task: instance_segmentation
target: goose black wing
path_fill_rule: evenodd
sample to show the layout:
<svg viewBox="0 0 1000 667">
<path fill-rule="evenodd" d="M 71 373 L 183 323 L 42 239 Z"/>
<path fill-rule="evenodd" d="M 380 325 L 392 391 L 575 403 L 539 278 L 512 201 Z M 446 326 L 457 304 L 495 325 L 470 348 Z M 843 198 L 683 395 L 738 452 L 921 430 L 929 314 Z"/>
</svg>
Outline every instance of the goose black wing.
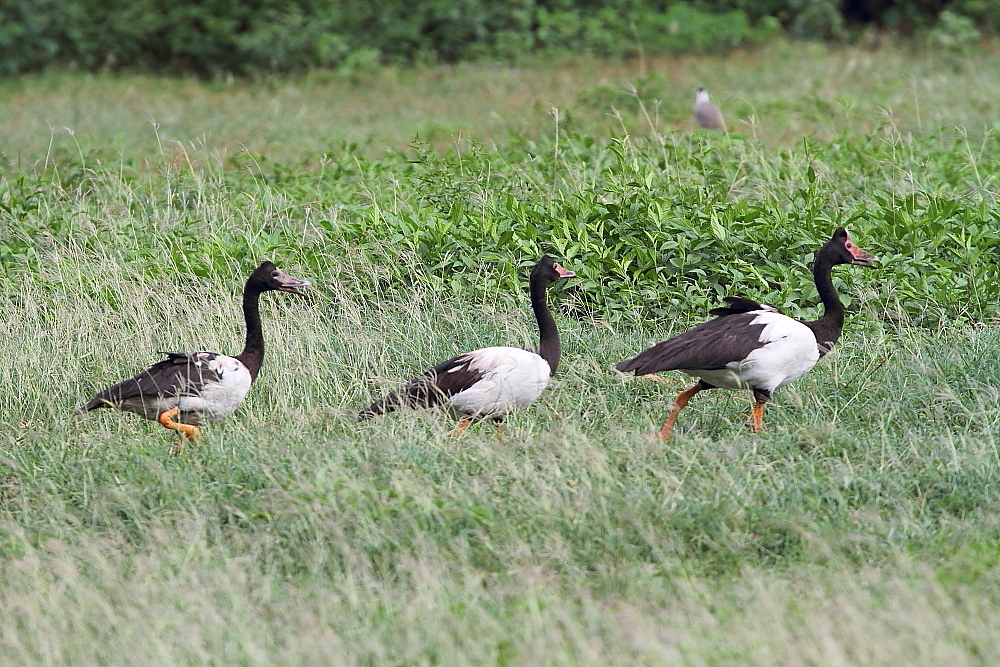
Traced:
<svg viewBox="0 0 1000 667">
<path fill-rule="evenodd" d="M 742 297 L 726 297 L 722 300 L 728 305 L 724 307 L 718 307 L 710 310 L 708 314 L 719 316 L 723 316 L 764 310 L 772 312 L 781 312 L 770 306 L 763 305 L 753 300 Z"/>
<path fill-rule="evenodd" d="M 474 352 L 460 355 L 442 362 L 407 383 L 399 389 L 376 401 L 357 415 L 358 421 L 404 408 L 416 409 L 433 407 L 442 403 L 448 398 L 470 388 L 483 377 L 484 371 L 475 367 L 476 357 Z"/>
<path fill-rule="evenodd" d="M 695 327 L 673 338 L 656 344 L 633 358 L 619 363 L 615 367 L 622 372 L 633 371 L 637 376 L 669 370 L 717 370 L 726 368 L 728 364 L 746 359 L 752 351 L 765 345 L 760 339 L 765 323 L 752 324 L 762 311 L 780 313 L 775 309 L 741 297 L 728 297 L 723 300 L 729 305 L 709 311 L 718 317 Z"/>
<path fill-rule="evenodd" d="M 117 405 L 128 399 L 144 396 L 179 396 L 196 394 L 208 383 L 221 381 L 218 373 L 210 368 L 208 364 L 219 355 L 210 352 L 180 353 L 165 352 L 167 359 L 158 362 L 133 377 L 118 383 L 100 392 L 84 406 L 78 409 L 77 414 L 110 405 Z"/>
</svg>

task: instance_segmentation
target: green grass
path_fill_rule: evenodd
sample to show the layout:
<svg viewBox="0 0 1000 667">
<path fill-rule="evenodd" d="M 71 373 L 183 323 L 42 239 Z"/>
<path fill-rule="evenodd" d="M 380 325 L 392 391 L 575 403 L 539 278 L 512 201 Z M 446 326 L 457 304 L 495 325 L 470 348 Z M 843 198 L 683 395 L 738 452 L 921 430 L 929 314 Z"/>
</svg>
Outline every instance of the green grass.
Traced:
<svg viewBox="0 0 1000 667">
<path fill-rule="evenodd" d="M 204 83 L 187 79 L 53 73 L 0 81 L 0 121 L 5 129 L 0 149 L 7 162 L 19 167 L 44 163 L 51 147 L 76 152 L 78 146 L 122 153 L 129 160 L 155 161 L 165 152 L 183 166 L 188 159 L 208 164 L 225 163 L 245 150 L 285 162 L 337 150 L 342 141 L 355 142 L 369 155 L 406 148 L 416 134 L 439 148 L 457 138 L 504 143 L 510 131 L 535 138 L 552 132 L 554 107 L 563 127 L 597 136 L 627 129 L 632 135 L 649 134 L 651 123 L 659 131 L 692 130 L 693 89 L 704 85 L 724 111 L 730 130 L 756 138 L 770 150 L 800 144 L 803 134 L 830 141 L 842 135 L 865 136 L 885 126 L 914 137 L 957 126 L 967 128 L 976 143 L 997 120 L 995 101 L 1000 93 L 1000 48 L 991 42 L 970 55 L 888 43 L 878 50 L 829 47 L 821 44 L 779 43 L 758 50 L 719 57 L 652 58 L 642 61 L 607 62 L 586 58 L 551 62 L 529 62 L 518 68 L 492 63 L 383 71 L 357 79 L 324 72 L 292 78 Z"/>
<path fill-rule="evenodd" d="M 77 127 L 95 123 L 78 150 L 20 130 L 22 165 L 10 149 L 0 186 L 0 385 L 0 660 L 5 665 L 358 664 L 991 665 L 1000 640 L 1000 475 L 998 390 L 996 140 L 965 106 L 921 102 L 923 133 L 900 122 L 858 129 L 814 100 L 794 102 L 818 115 L 812 139 L 691 136 L 661 128 L 624 140 L 599 124 L 561 130 L 528 118 L 515 138 L 382 155 L 318 144 L 294 114 L 274 119 L 275 132 L 233 162 L 157 149 L 126 123 L 116 132 L 96 101 L 134 84 L 136 101 L 181 107 L 209 95 L 230 117 L 206 109 L 188 119 L 192 132 L 218 121 L 217 147 L 252 129 L 260 109 L 241 96 L 291 85 L 274 81 L 214 88 L 182 82 L 50 76 L 5 83 L 29 96 L 55 83 L 47 110 L 87 109 Z M 838 223 L 847 223 L 859 245 L 885 259 L 881 270 L 838 267 L 835 277 L 852 310 L 841 343 L 808 376 L 776 392 L 758 437 L 747 430 L 748 395 L 707 391 L 687 407 L 668 447 L 650 439 L 686 378 L 668 374 L 670 387 L 615 374 L 612 364 L 704 318 L 723 293 L 738 291 L 815 318 L 807 264 L 814 247 Z M 554 252 L 581 276 L 552 291 L 565 350 L 559 375 L 535 406 L 510 418 L 503 444 L 485 423 L 455 441 L 447 416 L 409 411 L 358 424 L 349 418 L 366 400 L 455 352 L 492 344 L 529 345 L 535 336 L 524 281 L 525 267 L 542 251 Z M 238 296 L 244 276 L 266 255 L 288 273 L 314 282 L 307 298 L 268 293 L 263 305 L 269 355 L 244 407 L 179 456 L 171 456 L 172 435 L 156 424 L 107 410 L 76 417 L 71 410 L 95 392 L 155 360 L 159 349 L 237 352 L 243 342 Z M 956 87 L 990 71 L 992 51 L 967 57 L 964 67 L 897 52 L 831 52 L 796 46 L 744 57 L 784 63 L 785 70 L 739 76 L 739 58 L 714 61 L 716 70 L 759 90 L 866 57 L 886 99 L 907 99 L 907 82 L 889 73 L 891 63 L 927 68 L 927 79 Z M 486 66 L 436 74 L 435 91 L 470 85 Z M 400 120 L 377 120 L 379 142 L 405 141 Z M 540 68 L 523 74 L 560 91 L 560 70 Z M 826 83 L 834 97 L 854 85 L 842 79 Z M 575 119 L 591 112 L 582 104 L 561 107 Z M 488 139 L 488 118 L 468 136 Z M 354 105 L 373 92 L 354 88 Z"/>
</svg>

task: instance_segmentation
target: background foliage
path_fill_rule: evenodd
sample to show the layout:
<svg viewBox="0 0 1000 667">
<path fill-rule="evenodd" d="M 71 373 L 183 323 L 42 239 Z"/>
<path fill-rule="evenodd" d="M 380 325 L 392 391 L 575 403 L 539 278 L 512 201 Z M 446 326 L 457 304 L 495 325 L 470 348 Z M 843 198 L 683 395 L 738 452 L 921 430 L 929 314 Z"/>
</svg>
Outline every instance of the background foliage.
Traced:
<svg viewBox="0 0 1000 667">
<path fill-rule="evenodd" d="M 944 2 L 855 2 L 844 5 L 836 0 L 699 0 L 691 3 L 672 0 L 464 0 L 384 0 L 254 0 L 250 2 L 183 0 L 8 0 L 0 4 L 0 72 L 16 73 L 65 64 L 89 70 L 191 72 L 206 76 L 292 70 L 314 67 L 366 68 L 373 62 L 446 62 L 483 57 L 515 59 L 534 51 L 632 55 L 644 50 L 661 53 L 714 51 L 761 42 L 786 29 L 794 36 L 809 38 L 843 37 L 845 21 L 868 21 L 903 30 L 938 26 L 946 33 L 969 34 L 975 23 L 994 31 L 1000 22 L 997 0 L 959 0 L 948 4 L 948 15 L 937 21 Z M 969 21 L 958 27 L 948 16 Z"/>
<path fill-rule="evenodd" d="M 56 167 L 0 179 L 0 262 L 7 272 L 37 271 L 54 243 L 96 251 L 121 235 L 154 234 L 158 242 L 139 246 L 124 261 L 163 271 L 222 277 L 264 255 L 295 254 L 314 271 L 321 271 L 330 248 L 341 248 L 382 271 L 357 275 L 357 288 L 374 298 L 385 288 L 409 290 L 420 284 L 445 291 L 473 287 L 481 295 L 520 294 L 524 269 L 543 251 L 557 255 L 579 274 L 571 290 L 576 315 L 613 321 L 633 312 L 652 319 L 679 314 L 699 319 L 726 294 L 738 293 L 793 311 L 817 302 L 810 269 L 814 252 L 838 225 L 848 227 L 859 244 L 885 260 L 874 277 L 849 270 L 837 271 L 842 286 L 862 281 L 880 317 L 909 319 L 935 328 L 941 321 L 995 318 L 1000 297 L 1000 221 L 989 186 L 998 176 L 997 142 L 989 140 L 974 155 L 963 137 L 944 133 L 906 143 L 906 154 L 889 128 L 884 135 L 826 143 L 803 140 L 802 147 L 770 156 L 736 134 L 711 141 L 703 135 L 658 135 L 601 142 L 565 131 L 537 141 L 517 138 L 492 149 L 477 144 L 437 152 L 417 143 L 413 153 L 368 160 L 348 146 L 324 156 L 318 164 L 288 166 L 244 155 L 226 167 L 206 174 L 175 168 L 168 160 L 158 174 L 140 173 L 122 163 L 120 173 L 93 170 L 86 165 L 114 163 L 114 156 L 59 154 Z M 207 198 L 236 213 L 251 190 L 278 206 L 281 218 L 303 215 L 309 231 L 270 222 L 249 234 L 242 226 L 206 232 L 197 206 Z M 169 212 L 169 232 L 160 235 L 157 217 Z M 119 212 L 111 216 L 91 208 L 98 203 Z"/>
</svg>

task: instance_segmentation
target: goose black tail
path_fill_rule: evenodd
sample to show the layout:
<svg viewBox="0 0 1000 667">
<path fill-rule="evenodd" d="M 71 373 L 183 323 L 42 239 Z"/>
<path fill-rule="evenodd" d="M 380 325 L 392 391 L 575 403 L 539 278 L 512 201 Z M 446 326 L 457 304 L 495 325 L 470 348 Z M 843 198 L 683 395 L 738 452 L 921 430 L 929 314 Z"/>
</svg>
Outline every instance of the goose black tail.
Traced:
<svg viewBox="0 0 1000 667">
<path fill-rule="evenodd" d="M 80 415 L 99 408 L 104 407 L 109 405 L 106 401 L 99 398 L 95 398 L 86 404 L 74 410 L 74 414 Z"/>
<path fill-rule="evenodd" d="M 358 413 L 355 418 L 357 422 L 368 419 L 395 411 L 401 407 L 399 396 L 394 392 L 374 402 L 368 407 Z"/>
<path fill-rule="evenodd" d="M 630 371 L 635 370 L 636 366 L 633 362 L 635 362 L 635 358 L 620 362 L 615 366 L 618 371 L 623 373 Z"/>
<path fill-rule="evenodd" d="M 374 402 L 366 409 L 358 413 L 356 419 L 359 421 L 402 409 L 416 409 L 431 408 L 444 402 L 449 394 L 444 391 L 435 381 L 438 376 L 434 368 L 429 373 L 415 378 L 399 389 Z"/>
</svg>

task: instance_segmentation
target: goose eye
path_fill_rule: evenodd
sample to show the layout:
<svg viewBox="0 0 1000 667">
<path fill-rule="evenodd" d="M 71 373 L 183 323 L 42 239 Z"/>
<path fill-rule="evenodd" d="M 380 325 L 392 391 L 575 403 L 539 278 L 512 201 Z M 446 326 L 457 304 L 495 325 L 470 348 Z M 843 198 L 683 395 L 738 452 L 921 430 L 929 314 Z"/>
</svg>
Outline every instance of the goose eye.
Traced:
<svg viewBox="0 0 1000 667">
<path fill-rule="evenodd" d="M 272 274 L 272 278 L 277 278 L 279 273 L 278 271 L 274 271 Z"/>
</svg>

